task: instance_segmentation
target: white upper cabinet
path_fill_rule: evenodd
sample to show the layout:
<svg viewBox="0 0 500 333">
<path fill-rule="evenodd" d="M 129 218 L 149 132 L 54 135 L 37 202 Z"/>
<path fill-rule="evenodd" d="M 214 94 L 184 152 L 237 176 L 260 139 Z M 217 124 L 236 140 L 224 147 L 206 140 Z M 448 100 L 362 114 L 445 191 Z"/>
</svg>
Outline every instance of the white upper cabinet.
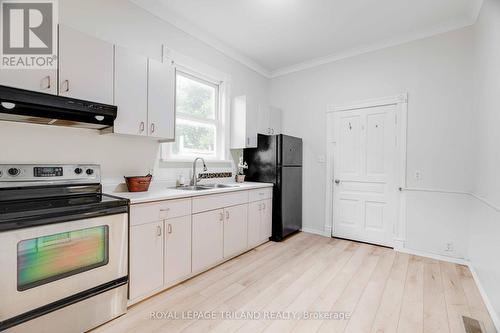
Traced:
<svg viewBox="0 0 500 333">
<path fill-rule="evenodd" d="M 57 94 L 57 69 L 50 70 L 38 69 L 36 70 L 32 69 L 28 70 L 14 69 L 0 69 L 0 85 L 29 90 L 39 92 L 53 94 Z"/>
<path fill-rule="evenodd" d="M 61 25 L 59 27 L 59 95 L 79 99 L 108 104 L 113 104 L 113 61 L 114 57 L 113 53 L 114 45 Z"/>
<path fill-rule="evenodd" d="M 258 133 L 268 135 L 274 135 L 281 134 L 282 130 L 282 110 L 275 107 L 259 106 L 259 120 Z"/>
<path fill-rule="evenodd" d="M 231 119 L 231 149 L 249 148 L 257 147 L 258 109 L 254 100 L 245 95 L 234 97 L 232 108 Z"/>
<path fill-rule="evenodd" d="M 148 136 L 166 140 L 174 140 L 175 132 L 175 108 L 174 104 L 175 84 L 175 67 L 169 62 L 164 63 L 149 59 L 148 66 Z"/>
<path fill-rule="evenodd" d="M 144 136 L 148 135 L 147 122 L 148 84 L 148 58 L 133 53 L 122 47 L 116 46 L 115 51 L 114 95 L 114 103 L 118 108 L 118 115 L 115 121 L 113 131 L 114 133 Z"/>
</svg>

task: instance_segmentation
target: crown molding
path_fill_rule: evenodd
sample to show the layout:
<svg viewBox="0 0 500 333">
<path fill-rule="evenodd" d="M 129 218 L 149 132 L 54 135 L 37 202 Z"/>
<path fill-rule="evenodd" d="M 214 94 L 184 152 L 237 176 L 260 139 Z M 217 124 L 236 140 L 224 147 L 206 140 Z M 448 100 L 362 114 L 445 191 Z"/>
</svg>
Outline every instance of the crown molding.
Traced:
<svg viewBox="0 0 500 333">
<path fill-rule="evenodd" d="M 341 60 L 372 52 L 420 40 L 441 34 L 464 28 L 475 23 L 478 14 L 474 14 L 475 18 L 471 17 L 464 18 L 448 24 L 419 33 L 400 38 L 393 39 L 378 43 L 367 45 L 344 52 L 335 53 L 324 57 L 320 57 L 293 65 L 284 67 L 271 72 L 271 79 L 316 67 Z"/>
<path fill-rule="evenodd" d="M 271 78 L 271 71 L 256 62 L 248 57 L 242 54 L 210 35 L 185 20 L 178 17 L 156 0 L 129 0 L 134 4 L 186 33 L 192 36 L 202 42 L 212 47 L 230 58 L 242 64 L 261 75 L 267 78 Z"/>
</svg>

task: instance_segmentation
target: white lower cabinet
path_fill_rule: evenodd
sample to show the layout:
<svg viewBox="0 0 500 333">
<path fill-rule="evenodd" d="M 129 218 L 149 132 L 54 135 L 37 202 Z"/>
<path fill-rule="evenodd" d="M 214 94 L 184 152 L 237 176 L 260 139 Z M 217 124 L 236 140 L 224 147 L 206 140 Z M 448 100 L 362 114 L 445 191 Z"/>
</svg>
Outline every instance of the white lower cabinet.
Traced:
<svg viewBox="0 0 500 333">
<path fill-rule="evenodd" d="M 261 220 L 260 233 L 260 237 L 261 241 L 268 241 L 269 239 L 272 235 L 272 199 L 269 199 L 262 201 Z"/>
<path fill-rule="evenodd" d="M 209 195 L 185 199 L 169 200 L 133 205 L 130 209 L 130 262 L 129 305 L 137 302 L 156 293 L 241 253 L 257 246 L 268 240 L 271 235 L 272 225 L 272 189 L 264 189 Z"/>
<path fill-rule="evenodd" d="M 223 258 L 223 244 L 224 234 L 223 230 L 224 226 L 224 210 L 222 209 L 215 210 L 192 215 L 192 271 L 195 272 L 202 270 L 222 260 Z"/>
<path fill-rule="evenodd" d="M 165 246 L 164 275 L 165 279 L 164 284 L 168 286 L 185 277 L 191 273 L 191 216 L 185 216 L 183 217 L 175 218 L 165 221 Z"/>
<path fill-rule="evenodd" d="M 163 249 L 164 245 L 163 230 L 163 221 L 158 222 L 148 223 L 140 225 L 135 225 L 130 228 L 130 271 L 129 269 L 130 280 L 129 299 L 137 299 L 163 287 Z"/>
<path fill-rule="evenodd" d="M 247 248 L 248 240 L 247 241 L 248 204 L 244 204 L 224 209 L 224 226 L 223 230 L 224 236 L 224 258 L 232 256 L 243 251 Z"/>
<path fill-rule="evenodd" d="M 265 200 L 261 200 L 249 203 L 248 218 L 248 245 L 249 247 L 258 245 L 264 242 L 269 240 L 272 235 L 272 199 L 267 199 Z"/>
<path fill-rule="evenodd" d="M 262 203 L 259 201 L 255 202 L 250 202 L 248 208 L 248 247 L 259 245 L 261 238 L 261 231 L 260 233 L 261 225 L 261 217 Z"/>
</svg>

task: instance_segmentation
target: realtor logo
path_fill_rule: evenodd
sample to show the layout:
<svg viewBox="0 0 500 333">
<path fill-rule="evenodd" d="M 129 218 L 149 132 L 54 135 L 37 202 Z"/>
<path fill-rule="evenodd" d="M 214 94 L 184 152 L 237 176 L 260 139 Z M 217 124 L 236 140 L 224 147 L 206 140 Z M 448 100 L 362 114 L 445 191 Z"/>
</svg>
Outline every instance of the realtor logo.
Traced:
<svg viewBox="0 0 500 333">
<path fill-rule="evenodd" d="M 2 57 L 1 68 L 24 69 L 49 69 L 56 68 L 57 60 L 57 37 L 56 33 L 57 25 L 57 5 L 56 0 L 46 0 L 42 1 L 38 0 L 25 1 L 21 0 L 0 0 L 1 6 L 0 12 L 1 24 L 1 53 Z"/>
</svg>

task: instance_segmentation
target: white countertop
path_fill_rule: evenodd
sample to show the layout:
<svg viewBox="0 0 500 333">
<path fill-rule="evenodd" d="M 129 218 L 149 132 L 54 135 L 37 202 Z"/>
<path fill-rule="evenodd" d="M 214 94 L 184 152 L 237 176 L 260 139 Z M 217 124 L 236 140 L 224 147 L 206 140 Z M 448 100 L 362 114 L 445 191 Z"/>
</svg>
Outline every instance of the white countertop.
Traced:
<svg viewBox="0 0 500 333">
<path fill-rule="evenodd" d="M 245 183 L 229 183 L 226 185 L 234 185 L 234 187 L 212 189 L 192 191 L 193 190 L 183 190 L 165 187 L 164 189 L 159 188 L 151 189 L 147 192 L 105 192 L 108 194 L 128 199 L 130 200 L 131 204 L 135 204 L 166 200 L 184 198 L 207 195 L 231 192 L 255 189 L 269 187 L 273 187 L 272 183 L 243 182 Z"/>
</svg>

